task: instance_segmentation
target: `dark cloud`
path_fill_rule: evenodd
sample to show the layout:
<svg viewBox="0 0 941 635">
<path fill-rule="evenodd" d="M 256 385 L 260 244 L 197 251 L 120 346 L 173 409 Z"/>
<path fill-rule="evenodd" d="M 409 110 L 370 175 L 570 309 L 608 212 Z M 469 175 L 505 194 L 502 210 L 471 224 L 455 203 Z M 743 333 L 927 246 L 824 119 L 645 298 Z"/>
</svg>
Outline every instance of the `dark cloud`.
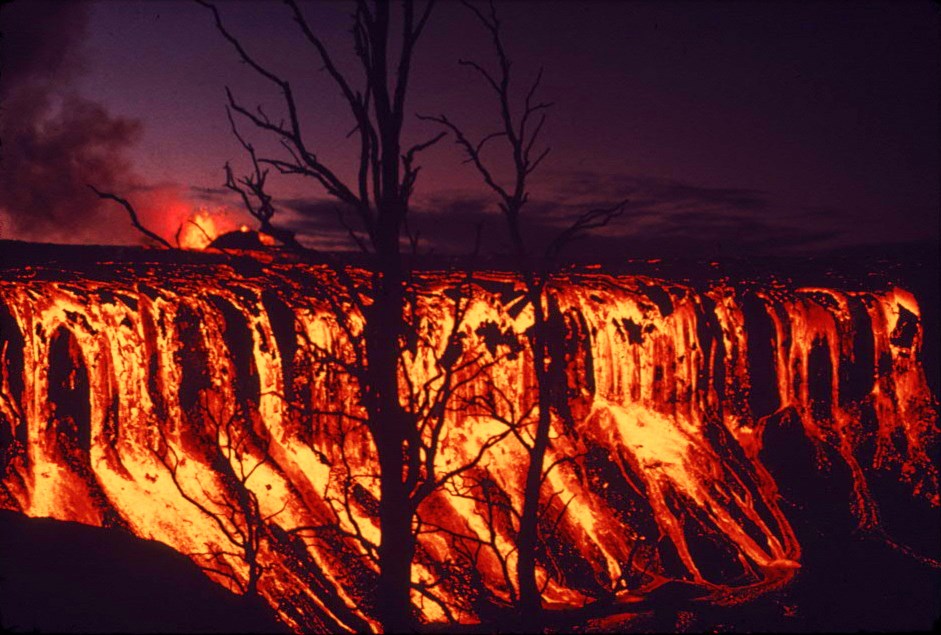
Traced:
<svg viewBox="0 0 941 635">
<path fill-rule="evenodd" d="M 819 247 L 840 239 L 840 228 L 824 223 L 807 223 L 807 211 L 792 212 L 780 209 L 767 192 L 747 188 L 703 186 L 679 180 L 631 174 L 603 174 L 588 172 L 579 172 L 569 175 L 557 175 L 553 182 L 553 191 L 561 202 L 571 210 L 601 201 L 628 200 L 623 216 L 588 241 L 590 248 L 602 253 L 629 253 L 642 258 L 687 256 L 706 257 L 734 255 L 755 256 L 791 253 Z"/>
<path fill-rule="evenodd" d="M 812 248 L 839 238 L 839 228 L 819 223 L 810 228 L 798 216 L 779 213 L 765 192 L 736 187 L 707 187 L 676 180 L 628 174 L 607 174 L 577 172 L 572 174 L 548 174 L 549 192 L 529 203 L 525 211 L 526 239 L 537 253 L 584 211 L 627 200 L 623 214 L 607 226 L 594 232 L 569 246 L 566 256 L 577 260 L 628 257 L 664 257 L 780 254 Z M 414 224 L 422 227 L 429 242 L 442 252 L 459 253 L 467 249 L 473 239 L 473 227 L 480 222 L 487 227 L 484 252 L 507 253 L 506 231 L 492 199 L 462 192 L 454 192 L 425 199 L 417 205 Z"/>
<path fill-rule="evenodd" d="M 410 222 L 411 229 L 419 235 L 424 249 L 444 254 L 465 254 L 473 250 L 479 225 L 481 229 L 485 252 L 499 252 L 507 250 L 503 220 L 493 198 L 470 192 L 452 192 L 436 194 L 413 203 Z"/>
<path fill-rule="evenodd" d="M 87 4 L 80 2 L 53 2 L 38 0 L 25 1 L 21 0 L 5 7 L 0 13 L 0 28 L 3 34 L 0 56 L 3 62 L 3 72 L 0 76 L 0 95 L 5 95 L 7 91 L 23 83 L 40 80 L 53 81 L 68 77 L 81 70 L 83 63 L 82 57 L 76 54 L 86 29 L 88 19 Z"/>
<path fill-rule="evenodd" d="M 2 11 L 3 49 L 3 73 L 0 82 L 0 137 L 2 141 L 0 179 L 0 211 L 9 218 L 11 234 L 22 238 L 69 241 L 94 239 L 105 226 L 114 237 L 113 210 L 107 210 L 85 186 L 90 182 L 100 189 L 127 190 L 134 179 L 124 153 L 138 138 L 141 126 L 136 120 L 112 116 L 100 103 L 78 96 L 73 89 L 73 81 L 83 68 L 82 45 L 88 22 L 88 4 L 76 2 L 36 1 L 11 3 Z"/>
<path fill-rule="evenodd" d="M 481 195 L 477 193 L 455 191 L 446 193 L 438 193 L 424 198 L 417 205 L 419 213 L 430 216 L 444 216 L 448 218 L 481 217 L 499 218 L 499 210 L 494 197 Z"/>
<path fill-rule="evenodd" d="M 525 238 L 533 253 L 538 253 L 583 212 L 627 200 L 622 217 L 567 247 L 566 257 L 578 260 L 622 258 L 699 257 L 782 255 L 831 246 L 840 240 L 841 228 L 824 222 L 806 222 L 820 210 L 798 210 L 793 213 L 779 212 L 764 192 L 740 188 L 704 187 L 685 182 L 632 175 L 583 174 L 556 175 L 549 193 L 530 201 L 524 211 Z M 510 252 L 505 225 L 494 198 L 471 191 L 451 191 L 425 196 L 413 202 L 409 228 L 420 233 L 423 249 L 446 255 L 466 254 L 473 248 L 478 225 L 483 227 L 482 254 L 500 256 Z M 357 248 L 338 218 L 339 203 L 325 198 L 296 198 L 281 201 L 280 222 L 297 232 L 301 240 L 324 249 L 353 249 Z M 353 211 L 344 213 L 347 224 L 363 237 Z"/>
<path fill-rule="evenodd" d="M 220 187 L 189 186 L 189 195 L 195 200 L 213 203 L 226 203 L 237 202 L 237 195 L 229 189 Z"/>
<path fill-rule="evenodd" d="M 553 190 L 560 200 L 587 203 L 629 199 L 629 209 L 666 214 L 685 211 L 700 213 L 739 211 L 737 212 L 760 213 L 770 207 L 767 193 L 754 189 L 706 187 L 677 180 L 630 174 L 603 174 L 585 171 L 556 175 L 553 179 Z"/>
<path fill-rule="evenodd" d="M 280 200 L 280 206 L 285 209 L 289 210 L 298 216 L 314 223 L 321 222 L 321 218 L 326 222 L 336 223 L 338 220 L 337 216 L 338 210 L 342 208 L 343 204 L 333 199 L 309 197 L 302 197 L 300 198 L 284 198 Z"/>
<path fill-rule="evenodd" d="M 466 253 L 472 247 L 477 225 L 480 221 L 502 231 L 502 225 L 496 225 L 502 219 L 486 208 L 487 202 L 483 197 L 454 196 L 435 199 L 433 206 L 427 201 L 413 206 L 410 215 L 410 229 L 419 235 L 422 251 L 432 250 L 436 253 L 457 254 Z M 364 241 L 367 237 L 361 222 L 353 210 L 332 199 L 305 197 L 281 199 L 277 204 L 278 211 L 274 223 L 295 231 L 299 240 L 307 245 L 321 249 L 343 251 L 360 249 L 351 236 L 351 232 Z"/>
<path fill-rule="evenodd" d="M 307 246 L 319 249 L 337 251 L 358 250 L 357 246 L 343 222 L 360 237 L 365 238 L 361 225 L 357 221 L 352 210 L 332 199 L 307 197 L 281 199 L 277 204 L 279 211 L 274 220 L 274 224 L 286 227 L 297 233 L 297 239 Z M 339 213 L 343 212 L 342 223 Z"/>
</svg>

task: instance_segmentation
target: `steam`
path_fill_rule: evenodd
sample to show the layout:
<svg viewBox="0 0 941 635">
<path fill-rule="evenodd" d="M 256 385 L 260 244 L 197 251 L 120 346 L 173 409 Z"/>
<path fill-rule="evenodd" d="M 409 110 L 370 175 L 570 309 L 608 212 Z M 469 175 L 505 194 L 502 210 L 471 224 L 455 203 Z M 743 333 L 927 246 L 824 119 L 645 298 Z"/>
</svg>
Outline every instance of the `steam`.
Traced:
<svg viewBox="0 0 941 635">
<path fill-rule="evenodd" d="M 129 226 L 122 234 L 123 224 L 115 222 L 117 212 L 98 200 L 84 185 L 93 182 L 98 188 L 129 192 L 136 180 L 125 154 L 138 138 L 142 127 L 138 120 L 114 116 L 100 103 L 75 94 L 74 80 L 84 71 L 83 42 L 87 29 L 89 15 L 87 3 L 39 1 L 13 3 L 3 9 L 3 74 L 0 80 L 0 136 L 2 140 L 0 178 L 0 215 L 7 220 L 3 237 L 54 242 L 131 242 L 140 240 Z"/>
</svg>

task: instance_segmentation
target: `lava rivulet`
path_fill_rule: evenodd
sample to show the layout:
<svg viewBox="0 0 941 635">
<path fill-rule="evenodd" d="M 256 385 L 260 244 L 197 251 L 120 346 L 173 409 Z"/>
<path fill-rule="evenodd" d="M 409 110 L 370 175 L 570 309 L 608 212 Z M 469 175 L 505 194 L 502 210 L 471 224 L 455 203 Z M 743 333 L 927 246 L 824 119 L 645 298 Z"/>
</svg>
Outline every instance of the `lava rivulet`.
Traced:
<svg viewBox="0 0 941 635">
<path fill-rule="evenodd" d="M 0 344 L 1 506 L 31 515 L 122 527 L 187 554 L 221 584 L 244 593 L 255 576 L 259 592 L 295 631 L 378 629 L 368 592 L 376 577 L 378 466 L 351 369 L 358 361 L 353 341 L 362 325 L 354 311 L 340 321 L 334 278 L 318 267 L 270 265 L 264 278 L 239 274 L 225 265 L 134 270 L 111 264 L 96 274 L 53 275 L 30 268 L 8 272 L 0 282 Z M 852 509 L 862 528 L 879 524 L 879 505 L 868 484 L 874 470 L 888 470 L 931 504 L 938 506 L 938 479 L 926 450 L 937 434 L 936 406 L 919 359 L 923 333 L 918 302 L 899 287 L 871 292 L 810 288 L 712 286 L 703 290 L 642 276 L 571 275 L 555 278 L 546 291 L 559 341 L 560 373 L 542 504 L 538 576 L 546 606 L 578 607 L 600 598 L 637 598 L 667 579 L 686 580 L 727 598 L 746 597 L 786 582 L 800 566 L 801 546 L 781 503 L 774 473 L 762 462 L 765 426 L 789 413 L 812 444 L 843 460 L 853 477 Z M 537 389 L 528 335 L 533 319 L 513 275 L 480 273 L 469 285 L 452 276 L 428 273 L 415 284 L 414 340 L 402 353 L 402 403 L 411 413 L 446 407 L 435 466 L 440 473 L 480 460 L 442 485 L 417 508 L 413 601 L 425 622 L 477 622 L 488 606 L 509 606 L 516 596 L 516 530 L 525 487 L 526 441 L 536 424 Z M 456 379 L 445 406 L 438 406 L 441 360 L 450 355 Z M 458 284 L 470 288 L 466 313 L 455 328 L 453 293 Z"/>
</svg>

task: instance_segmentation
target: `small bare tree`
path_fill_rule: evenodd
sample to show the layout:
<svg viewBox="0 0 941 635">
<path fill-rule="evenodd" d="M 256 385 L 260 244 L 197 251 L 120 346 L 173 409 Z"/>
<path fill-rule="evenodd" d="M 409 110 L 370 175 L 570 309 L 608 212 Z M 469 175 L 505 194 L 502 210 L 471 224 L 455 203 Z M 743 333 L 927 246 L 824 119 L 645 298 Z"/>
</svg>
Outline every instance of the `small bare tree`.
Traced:
<svg viewBox="0 0 941 635">
<path fill-rule="evenodd" d="M 252 171 L 243 177 L 236 177 L 231 166 L 227 161 L 224 168 L 226 178 L 225 187 L 238 194 L 245 208 L 259 223 L 259 231 L 268 234 L 293 251 L 304 252 L 305 248 L 296 239 L 294 232 L 282 227 L 274 225 L 272 221 L 276 211 L 272 197 L 265 188 L 269 170 L 261 166 L 254 146 L 241 135 L 234 120 L 231 107 L 226 106 L 226 114 L 233 134 L 247 153 L 252 163 Z"/>
<path fill-rule="evenodd" d="M 382 598 L 380 619 L 386 631 L 406 631 L 411 621 L 410 582 L 414 542 L 411 524 L 411 511 L 406 479 L 409 452 L 416 452 L 413 421 L 398 400 L 399 341 L 405 336 L 403 281 L 405 277 L 399 242 L 418 170 L 413 164 L 414 156 L 436 139 L 403 150 L 401 140 L 406 96 L 414 50 L 431 14 L 432 2 L 418 12 L 412 0 L 403 3 L 401 21 L 403 28 L 396 70 L 389 75 L 391 6 L 386 2 L 356 2 L 353 18 L 354 48 L 364 74 L 365 87 L 356 89 L 339 69 L 295 0 L 284 0 L 291 15 L 350 109 L 355 121 L 361 149 L 356 182 L 350 187 L 312 148 L 304 130 L 291 83 L 258 61 L 226 26 L 216 5 L 199 0 L 212 13 L 217 29 L 233 47 L 241 60 L 280 91 L 288 117 L 286 121 L 271 120 L 261 108 L 244 107 L 227 88 L 228 108 L 280 142 L 289 158 L 261 157 L 255 163 L 273 167 L 283 174 L 307 177 L 346 208 L 353 210 L 367 239 L 360 243 L 370 257 L 373 272 L 368 299 L 354 290 L 349 299 L 366 320 L 358 355 L 362 364 L 357 377 L 363 405 L 368 413 L 368 426 L 377 447 L 381 476 L 381 495 L 378 507 L 383 536 L 377 550 L 380 566 L 376 595 Z M 263 219 L 270 211 L 262 201 L 255 213 Z M 254 184 L 263 189 L 263 173 L 255 173 Z"/>
<path fill-rule="evenodd" d="M 251 414 L 245 411 L 240 403 L 234 404 L 232 412 L 223 413 L 204 392 L 196 409 L 207 443 L 200 446 L 206 453 L 205 459 L 223 483 L 219 492 L 193 491 L 192 481 L 183 481 L 180 474 L 184 459 L 171 441 L 162 426 L 156 426 L 159 443 L 155 453 L 159 461 L 165 466 L 179 494 L 216 525 L 233 550 L 213 549 L 203 553 L 190 553 L 190 557 L 201 557 L 210 560 L 214 564 L 202 565 L 204 569 L 229 579 L 244 595 L 253 596 L 257 594 L 259 580 L 264 570 L 258 556 L 264 540 L 271 540 L 267 523 L 285 508 L 266 515 L 262 512 L 258 497 L 248 484 L 252 477 L 270 459 L 269 448 L 271 439 L 267 432 L 255 430 L 251 422 Z M 225 563 L 225 558 L 239 558 L 248 568 L 248 578 L 244 580 Z"/>
<path fill-rule="evenodd" d="M 541 490 L 547 473 L 544 463 L 549 441 L 552 412 L 557 406 L 557 378 L 565 375 L 557 369 L 564 359 L 559 350 L 561 333 L 554 333 L 553 324 L 559 320 L 557 304 L 549 287 L 551 271 L 566 246 L 587 233 L 605 226 L 622 213 L 626 201 L 581 213 L 564 229 L 558 233 L 541 254 L 536 253 L 528 240 L 522 219 L 529 197 L 529 179 L 549 153 L 549 147 L 540 147 L 540 135 L 551 103 L 535 99 L 543 74 L 541 69 L 523 97 L 519 116 L 514 117 L 514 100 L 511 87 L 511 62 L 503 43 L 500 21 L 493 1 L 486 12 L 465 1 L 464 3 L 490 35 L 499 67 L 495 74 L 474 60 L 460 60 L 459 64 L 471 69 L 480 76 L 496 98 L 499 121 L 497 129 L 475 142 L 470 140 L 461 127 L 444 115 L 421 117 L 437 123 L 450 131 L 488 188 L 496 195 L 526 292 L 526 298 L 533 311 L 531 347 L 538 395 L 538 419 L 531 440 L 520 439 L 529 453 L 523 508 L 519 520 L 517 573 L 521 624 L 538 625 L 542 609 L 541 593 L 536 580 L 536 560 Z M 512 161 L 512 173 L 506 184 L 497 176 L 483 155 L 488 143 L 499 139 L 505 142 Z"/>
<path fill-rule="evenodd" d="M 291 82 L 261 63 L 227 27 L 217 6 L 204 0 L 197 1 L 211 11 L 216 27 L 244 63 L 278 90 L 287 118 L 271 119 L 261 107 L 249 108 L 226 89 L 230 126 L 252 162 L 252 172 L 239 178 L 226 166 L 226 186 L 236 193 L 264 230 L 301 255 L 315 253 L 272 222 L 277 210 L 265 189 L 268 169 L 303 177 L 337 201 L 337 217 L 368 262 L 368 284 L 355 279 L 342 263 L 332 262 L 339 294 L 325 294 L 337 326 L 350 345 L 349 356 L 319 349 L 320 361 L 345 373 L 357 394 L 357 404 L 366 416 L 341 411 L 333 414 L 366 427 L 377 451 L 379 494 L 377 511 L 382 536 L 378 545 L 367 544 L 354 526 L 350 539 L 360 542 L 379 570 L 373 603 L 385 631 L 401 632 L 412 628 L 411 589 L 431 599 L 433 585 L 412 585 L 411 570 L 420 529 L 419 506 L 433 493 L 474 466 L 505 434 L 489 439 L 467 463 L 440 473 L 436 463 L 449 414 L 449 402 L 457 390 L 495 360 L 485 360 L 463 349 L 459 333 L 469 302 L 472 278 L 466 276 L 452 305 L 453 327 L 437 341 L 428 334 L 427 316 L 420 315 L 421 281 L 415 279 L 402 244 L 406 239 L 415 253 L 418 237 L 407 229 L 410 201 L 420 169 L 416 156 L 445 136 L 444 131 L 408 148 L 401 145 L 406 99 L 416 46 L 432 12 L 433 0 L 418 8 L 413 0 L 404 0 L 395 21 L 388 0 L 356 0 L 352 17 L 353 46 L 363 76 L 359 87 L 342 72 L 295 0 L 283 0 L 308 45 L 345 101 L 354 122 L 359 155 L 354 182 L 345 182 L 317 151 L 305 131 Z M 260 156 L 235 125 L 236 115 L 278 141 L 288 156 Z M 415 382 L 408 365 L 419 347 L 433 351 L 430 376 Z M 338 515 L 350 515 L 353 480 L 331 504 Z M 394 48 L 391 25 L 397 22 L 402 32 Z M 327 254 L 316 253 L 319 258 L 331 261 Z"/>
<path fill-rule="evenodd" d="M 422 511 L 423 503 L 436 492 L 451 490 L 461 478 L 479 466 L 489 450 L 513 432 L 509 429 L 486 438 L 470 457 L 444 470 L 438 463 L 449 434 L 464 407 L 460 394 L 505 358 L 504 353 L 492 354 L 465 347 L 461 331 L 473 294 L 472 271 L 464 273 L 440 295 L 424 290 L 420 280 L 409 286 L 409 331 L 413 338 L 409 346 L 402 351 L 402 396 L 405 410 L 416 424 L 407 458 L 408 468 L 405 483 L 408 493 L 408 512 L 411 516 L 412 538 L 417 546 L 420 535 L 436 531 L 434 523 L 428 521 Z M 296 527 L 291 532 L 312 536 L 339 535 L 359 546 L 362 557 L 370 566 L 382 570 L 379 546 L 370 540 L 358 518 L 377 516 L 379 511 L 372 493 L 383 478 L 358 456 L 350 456 L 350 448 L 361 454 L 361 426 L 369 427 L 369 416 L 356 404 L 334 404 L 323 410 L 307 410 L 302 414 L 331 420 L 330 432 L 319 431 L 329 439 L 335 456 L 322 458 L 331 468 L 331 479 L 324 486 L 324 499 L 333 514 L 332 521 L 316 526 Z M 329 318 L 335 322 L 349 345 L 329 349 L 301 335 L 305 347 L 316 355 L 318 373 L 330 372 L 352 379 L 357 383 L 362 380 L 363 335 L 349 323 L 344 299 L 349 293 L 349 284 L 339 284 L 326 289 L 311 289 L 316 297 L 330 306 Z M 444 615 L 456 623 L 452 608 L 437 591 L 454 579 L 452 570 L 443 565 L 436 580 L 426 581 L 411 580 L 411 588 L 426 599 L 438 605 Z M 424 304 L 431 299 L 452 306 L 437 313 L 424 310 Z M 448 314 L 452 320 L 448 328 L 440 328 L 434 316 Z M 418 375 L 409 366 L 418 363 L 421 357 L 425 372 Z"/>
</svg>

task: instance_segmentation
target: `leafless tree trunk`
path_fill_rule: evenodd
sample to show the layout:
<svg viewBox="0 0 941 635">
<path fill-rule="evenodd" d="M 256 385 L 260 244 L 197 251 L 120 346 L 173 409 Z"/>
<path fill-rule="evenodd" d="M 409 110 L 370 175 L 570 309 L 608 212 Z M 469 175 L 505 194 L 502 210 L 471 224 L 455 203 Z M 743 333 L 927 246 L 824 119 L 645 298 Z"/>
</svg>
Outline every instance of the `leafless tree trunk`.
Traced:
<svg viewBox="0 0 941 635">
<path fill-rule="evenodd" d="M 431 2 L 417 15 L 413 1 L 403 5 L 401 50 L 394 78 L 389 77 L 390 8 L 388 2 L 356 2 L 353 31 L 357 54 L 365 75 L 365 90 L 355 90 L 335 65 L 328 50 L 310 26 L 295 0 L 286 0 L 292 16 L 348 104 L 355 119 L 361 148 L 357 185 L 349 187 L 313 152 L 304 136 L 291 84 L 257 62 L 225 27 L 217 7 L 207 2 L 199 2 L 212 11 L 218 31 L 233 45 L 242 60 L 281 91 L 288 113 L 289 123 L 274 122 L 261 111 L 246 108 L 227 90 L 230 109 L 278 138 L 290 154 L 290 159 L 259 159 L 285 174 L 298 174 L 312 179 L 342 204 L 354 209 L 367 236 L 374 269 L 370 304 L 357 300 L 366 322 L 364 334 L 365 362 L 361 386 L 363 404 L 369 414 L 368 424 L 378 449 L 381 474 L 380 520 L 383 534 L 378 549 L 380 572 L 377 593 L 381 624 L 387 632 L 402 632 L 410 626 L 410 572 L 415 543 L 412 535 L 410 502 L 403 477 L 407 468 L 404 458 L 408 452 L 413 427 L 398 400 L 398 343 L 404 334 L 403 313 L 403 266 L 400 251 L 400 238 L 417 169 L 410 163 L 420 146 L 402 152 L 400 140 L 407 87 L 414 48 L 431 12 Z M 263 206 L 258 209 L 261 216 L 270 213 Z"/>
<path fill-rule="evenodd" d="M 532 627 L 540 623 L 541 593 L 536 581 L 536 558 L 541 488 L 547 474 L 544 467 L 556 390 L 553 365 L 561 362 L 562 357 L 557 349 L 563 334 L 554 332 L 553 326 L 561 320 L 556 304 L 547 286 L 551 266 L 566 245 L 587 232 L 603 227 L 622 212 L 625 202 L 582 213 L 564 230 L 559 233 L 541 256 L 534 256 L 531 246 L 527 242 L 521 217 L 529 197 L 527 189 L 529 178 L 549 153 L 549 148 L 538 148 L 539 139 L 550 103 L 535 99 L 542 76 L 541 69 L 523 98 L 520 117 L 513 117 L 511 86 L 511 64 L 502 40 L 499 18 L 492 1 L 486 11 L 464 2 L 489 33 L 497 57 L 498 71 L 493 73 L 472 59 L 458 62 L 480 74 L 497 99 L 499 122 L 497 129 L 475 143 L 468 139 L 462 128 L 443 115 L 422 117 L 441 125 L 451 132 L 487 186 L 496 194 L 532 310 L 534 322 L 531 342 L 538 394 L 538 419 L 532 443 L 526 443 L 529 459 L 526 476 L 524 502 L 519 521 L 517 579 L 518 583 L 520 623 Z M 511 155 L 514 170 L 507 185 L 502 184 L 482 155 L 488 142 L 504 139 Z"/>
<path fill-rule="evenodd" d="M 284 0 L 296 24 L 347 104 L 353 117 L 360 153 L 355 183 L 347 184 L 316 153 L 304 133 L 291 83 L 260 63 L 225 26 L 219 9 L 207 1 L 197 0 L 211 11 L 217 28 L 248 66 L 279 89 L 288 118 L 279 121 L 269 117 L 262 108 L 245 107 L 227 88 L 229 117 L 232 130 L 252 160 L 252 172 L 240 178 L 226 165 L 226 187 L 237 193 L 264 230 L 298 253 L 312 253 L 288 232 L 272 224 L 275 208 L 264 187 L 268 169 L 309 178 L 338 202 L 339 220 L 370 262 L 371 280 L 367 290 L 354 283 L 341 263 L 332 268 L 349 293 L 347 300 L 332 299 L 338 323 L 353 346 L 355 360 L 324 358 L 354 378 L 368 429 L 377 447 L 380 476 L 379 518 L 381 527 L 380 545 L 374 547 L 380 575 L 374 597 L 380 621 L 386 632 L 401 632 L 411 629 L 411 567 L 417 542 L 419 505 L 432 493 L 480 461 L 484 453 L 505 435 L 491 439 L 469 463 L 442 474 L 436 472 L 435 463 L 447 411 L 446 404 L 469 366 L 484 364 L 478 358 L 464 359 L 457 332 L 469 300 L 471 280 L 466 278 L 454 303 L 455 325 L 445 351 L 436 357 L 434 387 L 410 385 L 402 352 L 418 337 L 417 293 L 400 244 L 405 235 L 415 244 L 407 229 L 409 203 L 420 168 L 415 164 L 416 155 L 442 138 L 443 132 L 409 148 L 402 148 L 401 137 L 408 84 L 415 47 L 432 11 L 433 0 L 418 8 L 413 0 L 403 0 L 399 19 L 393 20 L 388 0 L 357 0 L 353 16 L 354 47 L 364 78 L 364 85 L 357 89 L 339 69 L 295 0 Z M 254 147 L 239 133 L 233 114 L 249 121 L 257 129 L 277 138 L 289 158 L 259 157 Z M 402 25 L 397 48 L 390 45 L 392 23 Z M 357 331 L 349 317 L 352 311 L 365 317 L 362 331 Z"/>
</svg>

